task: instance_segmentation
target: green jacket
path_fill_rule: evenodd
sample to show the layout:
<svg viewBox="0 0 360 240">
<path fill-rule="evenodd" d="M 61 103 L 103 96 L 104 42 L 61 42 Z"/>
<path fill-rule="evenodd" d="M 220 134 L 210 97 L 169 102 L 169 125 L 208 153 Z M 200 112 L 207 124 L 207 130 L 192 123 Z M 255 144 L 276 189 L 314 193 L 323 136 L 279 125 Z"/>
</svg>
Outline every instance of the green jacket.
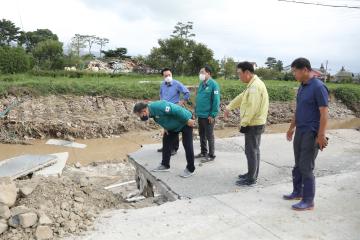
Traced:
<svg viewBox="0 0 360 240">
<path fill-rule="evenodd" d="M 210 78 L 205 82 L 201 82 L 199 85 L 196 98 L 196 102 L 195 113 L 197 117 L 203 118 L 207 118 L 210 116 L 214 118 L 218 115 L 220 106 L 220 89 L 218 83 L 214 80 Z"/>
<path fill-rule="evenodd" d="M 177 132 L 181 131 L 183 127 L 187 124 L 188 120 L 192 118 L 192 113 L 179 105 L 175 104 L 163 100 L 161 101 L 156 101 L 148 104 L 150 115 L 149 117 L 153 118 L 155 122 L 165 129 L 169 131 Z"/>
</svg>

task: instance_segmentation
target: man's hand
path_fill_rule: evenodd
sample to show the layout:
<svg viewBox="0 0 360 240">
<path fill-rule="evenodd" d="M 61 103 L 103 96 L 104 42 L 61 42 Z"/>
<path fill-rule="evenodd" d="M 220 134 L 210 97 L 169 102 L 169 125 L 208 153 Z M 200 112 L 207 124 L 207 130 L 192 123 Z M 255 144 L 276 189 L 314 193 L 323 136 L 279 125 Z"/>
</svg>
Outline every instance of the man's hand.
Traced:
<svg viewBox="0 0 360 240">
<path fill-rule="evenodd" d="M 208 118 L 209 124 L 213 124 L 215 120 L 213 117 L 209 116 Z"/>
<path fill-rule="evenodd" d="M 227 121 L 229 117 L 230 111 L 229 110 L 225 110 L 224 113 L 224 120 Z"/>
<path fill-rule="evenodd" d="M 323 151 L 323 149 L 327 147 L 328 143 L 328 141 L 326 137 L 324 136 L 326 135 L 320 135 L 318 136 L 316 141 L 318 145 L 320 150 Z"/>
<path fill-rule="evenodd" d="M 294 131 L 294 129 L 289 129 L 286 134 L 286 137 L 289 142 L 291 142 L 293 137 Z"/>
<path fill-rule="evenodd" d="M 188 126 L 191 127 L 195 127 L 195 120 L 191 119 L 189 119 L 187 123 Z"/>
</svg>

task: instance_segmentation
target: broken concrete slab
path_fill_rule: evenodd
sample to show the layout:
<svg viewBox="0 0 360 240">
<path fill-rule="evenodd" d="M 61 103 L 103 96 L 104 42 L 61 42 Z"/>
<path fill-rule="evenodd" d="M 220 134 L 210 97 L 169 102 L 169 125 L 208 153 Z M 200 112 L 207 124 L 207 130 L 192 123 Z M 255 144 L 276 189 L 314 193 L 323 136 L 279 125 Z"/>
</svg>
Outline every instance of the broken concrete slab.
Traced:
<svg viewBox="0 0 360 240">
<path fill-rule="evenodd" d="M 63 153 L 58 153 L 50 154 L 50 156 L 52 156 L 56 157 L 55 162 L 53 165 L 47 167 L 35 172 L 34 175 L 40 176 L 38 175 L 45 176 L 61 176 L 62 172 L 66 165 L 67 159 L 68 161 L 69 153 L 67 152 L 61 152 Z"/>
<path fill-rule="evenodd" d="M 0 162 L 0 177 L 9 177 L 12 179 L 14 179 L 25 176 L 36 171 L 53 164 L 56 162 L 56 157 L 51 155 L 22 155 L 16 157 L 5 160 Z"/>
<path fill-rule="evenodd" d="M 65 147 L 82 148 L 80 149 L 86 148 L 87 145 L 85 144 L 78 143 L 64 140 L 54 139 L 49 139 L 46 143 L 46 144 L 51 145 L 63 146 Z"/>
<path fill-rule="evenodd" d="M 168 194 L 174 198 L 172 200 L 183 198 L 193 198 L 204 196 L 234 192 L 244 191 L 244 189 L 236 186 L 235 183 L 238 175 L 247 172 L 247 161 L 243 151 L 244 141 L 244 136 L 215 140 L 216 152 L 216 158 L 214 162 L 202 164 L 196 160 L 196 170 L 195 175 L 187 179 L 183 179 L 178 176 L 183 170 L 186 164 L 184 149 L 180 148 L 177 155 L 172 156 L 170 164 L 171 166 L 170 172 L 150 172 L 161 162 L 161 153 L 157 153 L 156 151 L 160 144 L 144 145 L 142 149 L 129 155 L 129 160 L 136 167 L 138 175 L 144 176 L 145 181 L 150 181 L 155 187 L 163 189 L 162 194 Z M 352 129 L 340 129 L 327 131 L 330 138 L 329 146 L 322 152 L 318 155 L 315 171 L 316 176 L 322 176 L 339 173 L 360 170 L 360 132 Z M 291 172 L 294 162 L 292 143 L 286 141 L 285 134 L 265 134 L 262 136 L 260 172 L 257 185 L 261 187 L 287 182 L 291 180 Z M 195 154 L 200 152 L 198 141 L 194 141 Z"/>
</svg>

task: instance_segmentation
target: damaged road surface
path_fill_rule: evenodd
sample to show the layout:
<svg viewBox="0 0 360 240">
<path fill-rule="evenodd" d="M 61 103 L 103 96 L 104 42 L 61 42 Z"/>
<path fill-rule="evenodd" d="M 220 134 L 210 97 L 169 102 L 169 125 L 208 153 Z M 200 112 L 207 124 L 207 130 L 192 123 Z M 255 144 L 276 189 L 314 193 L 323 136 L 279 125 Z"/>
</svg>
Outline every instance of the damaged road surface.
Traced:
<svg viewBox="0 0 360 240">
<path fill-rule="evenodd" d="M 261 150 L 262 158 L 258 184 L 253 187 L 238 187 L 234 185 L 238 174 L 246 172 L 246 159 L 242 149 L 244 141 L 242 136 L 229 139 L 216 139 L 216 161 L 206 164 L 196 163 L 196 175 L 187 179 L 183 179 L 178 176 L 185 166 L 185 158 L 183 148 L 171 160 L 171 171 L 164 173 L 154 173 L 150 171 L 159 164 L 162 155 L 155 151 L 160 145 L 148 145 L 128 157 L 136 167 L 138 185 L 146 194 L 150 195 L 157 191 L 177 201 L 168 202 L 160 206 L 127 211 L 119 210 L 106 213 L 96 222 L 94 231 L 90 231 L 85 236 L 69 237 L 73 240 L 130 239 L 249 239 L 352 239 L 359 239 L 360 219 L 360 142 L 360 131 L 348 129 L 346 130 L 332 130 L 328 132 L 330 140 L 329 145 L 317 158 L 316 176 L 318 184 L 314 211 L 296 212 L 291 210 L 291 202 L 282 200 L 282 194 L 292 191 L 291 176 L 293 161 L 292 144 L 286 141 L 284 134 L 263 135 Z M 195 153 L 199 152 L 199 142 L 194 142 Z"/>
</svg>

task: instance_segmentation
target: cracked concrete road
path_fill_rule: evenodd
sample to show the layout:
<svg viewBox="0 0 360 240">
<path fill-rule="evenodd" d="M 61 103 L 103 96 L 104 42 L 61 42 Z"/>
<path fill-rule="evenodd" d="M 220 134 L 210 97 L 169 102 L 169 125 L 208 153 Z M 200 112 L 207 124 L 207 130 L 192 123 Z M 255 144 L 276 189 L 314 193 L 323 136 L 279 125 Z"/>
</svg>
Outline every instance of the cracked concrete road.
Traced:
<svg viewBox="0 0 360 240">
<path fill-rule="evenodd" d="M 292 187 L 290 174 L 293 163 L 293 156 L 291 143 L 286 142 L 284 134 L 263 135 L 261 148 L 263 161 L 261 165 L 259 183 L 254 187 L 235 187 L 234 182 L 238 174 L 244 172 L 246 167 L 244 154 L 242 151 L 243 137 L 216 140 L 217 157 L 214 163 L 197 166 L 197 173 L 194 177 L 187 179 L 181 179 L 178 175 L 185 165 L 184 154 L 182 150 L 172 161 L 172 171 L 168 173 L 155 173 L 158 180 L 164 182 L 175 192 L 186 199 L 166 203 L 160 206 L 127 211 L 119 210 L 106 213 L 96 224 L 96 230 L 83 236 L 71 238 L 76 240 L 127 239 L 242 239 L 328 239 L 335 239 L 356 240 L 360 239 L 360 132 L 355 130 L 329 130 L 330 144 L 325 151 L 320 153 L 317 162 L 317 191 L 314 211 L 302 212 L 291 211 L 291 206 L 294 202 L 285 201 L 281 199 L 282 194 L 290 192 Z M 131 155 L 148 169 L 156 166 L 162 157 L 155 151 L 158 145 L 146 145 L 143 149 Z M 194 143 L 197 148 L 199 143 Z"/>
</svg>

